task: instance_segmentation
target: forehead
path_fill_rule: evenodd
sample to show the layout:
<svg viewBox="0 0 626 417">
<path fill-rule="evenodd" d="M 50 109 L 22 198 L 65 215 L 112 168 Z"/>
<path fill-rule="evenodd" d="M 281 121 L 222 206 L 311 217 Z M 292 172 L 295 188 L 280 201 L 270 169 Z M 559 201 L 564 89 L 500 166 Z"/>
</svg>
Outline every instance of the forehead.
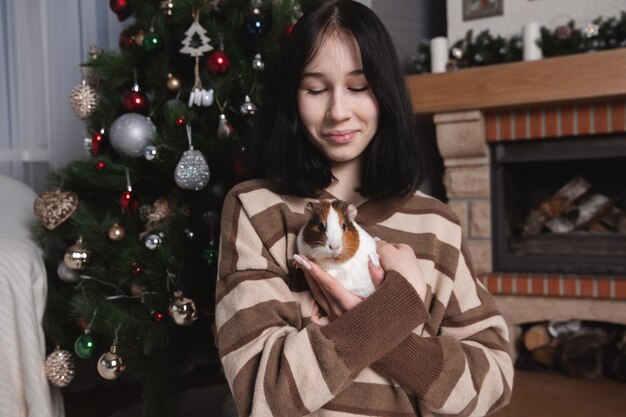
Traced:
<svg viewBox="0 0 626 417">
<path fill-rule="evenodd" d="M 323 35 L 318 47 L 309 63 L 305 67 L 305 72 L 313 72 L 328 73 L 335 72 L 346 73 L 358 69 L 362 69 L 361 53 L 356 39 L 351 35 L 342 31 L 335 31 Z"/>
</svg>

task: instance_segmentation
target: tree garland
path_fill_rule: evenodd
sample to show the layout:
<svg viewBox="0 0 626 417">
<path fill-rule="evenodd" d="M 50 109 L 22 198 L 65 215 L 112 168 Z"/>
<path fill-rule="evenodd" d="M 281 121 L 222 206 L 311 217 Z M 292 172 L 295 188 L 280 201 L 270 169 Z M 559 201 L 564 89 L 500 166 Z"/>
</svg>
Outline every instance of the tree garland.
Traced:
<svg viewBox="0 0 626 417">
<path fill-rule="evenodd" d="M 626 12 L 622 11 L 619 19 L 615 17 L 604 19 L 600 17 L 588 23 L 583 28 L 577 28 L 573 20 L 552 30 L 545 27 L 541 27 L 541 39 L 538 43 L 545 58 L 556 56 L 626 47 Z M 449 49 L 449 59 L 447 65 L 447 72 L 470 67 L 490 65 L 509 62 L 521 61 L 523 54 L 523 44 L 521 35 L 517 34 L 507 39 L 500 36 L 492 36 L 488 30 L 482 31 L 475 38 L 471 29 L 464 38 L 455 42 Z M 429 41 L 423 40 L 418 47 L 418 53 L 413 62 L 413 73 L 430 73 L 430 48 Z"/>
</svg>

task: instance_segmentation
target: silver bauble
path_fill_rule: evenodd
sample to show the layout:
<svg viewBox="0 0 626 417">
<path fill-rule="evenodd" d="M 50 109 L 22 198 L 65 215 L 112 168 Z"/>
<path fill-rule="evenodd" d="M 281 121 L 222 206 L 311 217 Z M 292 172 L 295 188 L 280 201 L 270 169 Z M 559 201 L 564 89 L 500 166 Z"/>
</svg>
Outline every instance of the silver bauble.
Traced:
<svg viewBox="0 0 626 417">
<path fill-rule="evenodd" d="M 245 116 L 252 116 L 256 113 L 257 109 L 256 105 L 253 103 L 248 95 L 246 95 L 243 103 L 241 104 L 240 109 L 240 113 Z"/>
<path fill-rule="evenodd" d="M 130 157 L 137 157 L 142 156 L 145 148 L 151 143 L 156 132 L 156 128 L 149 118 L 137 113 L 126 113 L 116 119 L 113 123 L 110 130 L 110 142 L 112 146 L 120 155 Z"/>
<path fill-rule="evenodd" d="M 158 156 L 158 150 L 155 146 L 151 145 L 149 145 L 144 149 L 143 153 L 144 157 L 147 161 L 154 161 Z"/>
<path fill-rule="evenodd" d="M 265 65 L 262 59 L 261 54 L 255 54 L 255 55 L 252 62 L 252 66 L 253 70 L 257 71 L 261 71 L 264 69 Z"/>
<path fill-rule="evenodd" d="M 146 237 L 144 242 L 146 247 L 151 250 L 155 250 L 161 246 L 162 242 L 162 238 L 158 235 L 154 234 L 151 234 Z"/>
<path fill-rule="evenodd" d="M 175 297 L 170 301 L 168 310 L 171 317 L 172 317 L 176 324 L 183 326 L 187 326 L 193 323 L 198 317 L 198 312 L 194 301 L 186 297 L 184 297 L 182 291 L 177 291 L 174 295 Z"/>
<path fill-rule="evenodd" d="M 81 270 L 85 269 L 89 261 L 90 251 L 85 248 L 83 244 L 83 240 L 81 236 L 72 247 L 69 247 L 64 256 L 64 262 L 66 266 L 70 269 L 75 270 Z"/>
<path fill-rule="evenodd" d="M 183 154 L 175 169 L 175 183 L 181 188 L 188 190 L 199 190 L 203 188 L 208 184 L 210 177 L 210 172 L 208 164 L 205 158 L 201 152 L 197 150 L 186 150 Z"/>
<path fill-rule="evenodd" d="M 110 351 L 100 356 L 97 365 L 97 370 L 101 377 L 108 380 L 113 380 L 119 378 L 126 368 L 122 358 L 117 354 L 117 348 L 114 344 L 110 350 Z"/>
<path fill-rule="evenodd" d="M 57 268 L 57 274 L 60 280 L 69 283 L 75 283 L 80 281 L 79 274 L 72 269 L 68 268 L 64 261 L 61 261 Z"/>
<path fill-rule="evenodd" d="M 46 358 L 44 366 L 44 371 L 47 378 L 52 384 L 58 387 L 65 387 L 71 383 L 75 376 L 75 363 L 72 354 L 66 350 L 62 350 L 57 346 L 55 350 Z"/>
</svg>

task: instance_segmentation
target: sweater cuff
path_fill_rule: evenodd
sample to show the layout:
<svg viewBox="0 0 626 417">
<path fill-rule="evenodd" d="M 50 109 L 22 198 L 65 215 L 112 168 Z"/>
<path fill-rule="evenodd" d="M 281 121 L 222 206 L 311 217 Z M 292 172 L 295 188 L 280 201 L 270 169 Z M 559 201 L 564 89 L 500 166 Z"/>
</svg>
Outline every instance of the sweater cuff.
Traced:
<svg viewBox="0 0 626 417">
<path fill-rule="evenodd" d="M 385 273 L 385 279 L 379 288 L 367 298 L 348 312 L 321 329 L 323 335 L 334 342 L 336 352 L 353 374 L 357 373 L 386 354 L 408 336 L 413 329 L 428 319 L 428 313 L 421 299 L 415 290 L 405 278 L 396 271 L 390 270 Z"/>
</svg>

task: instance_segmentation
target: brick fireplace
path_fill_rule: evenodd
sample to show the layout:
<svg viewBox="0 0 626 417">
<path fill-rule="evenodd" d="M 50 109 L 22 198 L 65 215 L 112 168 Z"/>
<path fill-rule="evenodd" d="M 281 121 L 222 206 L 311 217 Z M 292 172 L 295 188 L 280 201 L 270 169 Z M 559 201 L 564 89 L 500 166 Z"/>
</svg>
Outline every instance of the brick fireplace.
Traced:
<svg viewBox="0 0 626 417">
<path fill-rule="evenodd" d="M 556 141 L 562 138 L 583 138 L 590 141 L 600 137 L 608 140 L 616 135 L 626 135 L 626 48 L 616 50 L 469 69 L 450 73 L 407 76 L 416 115 L 432 115 L 436 128 L 437 143 L 445 168 L 444 180 L 449 206 L 458 216 L 479 278 L 496 297 L 498 304 L 516 334 L 521 323 L 557 319 L 595 320 L 626 324 L 626 274 L 600 274 L 508 271 L 503 272 L 493 268 L 494 244 L 492 210 L 502 209 L 496 204 L 492 205 L 491 152 L 495 143 L 513 142 L 523 144 L 538 141 Z"/>
</svg>

